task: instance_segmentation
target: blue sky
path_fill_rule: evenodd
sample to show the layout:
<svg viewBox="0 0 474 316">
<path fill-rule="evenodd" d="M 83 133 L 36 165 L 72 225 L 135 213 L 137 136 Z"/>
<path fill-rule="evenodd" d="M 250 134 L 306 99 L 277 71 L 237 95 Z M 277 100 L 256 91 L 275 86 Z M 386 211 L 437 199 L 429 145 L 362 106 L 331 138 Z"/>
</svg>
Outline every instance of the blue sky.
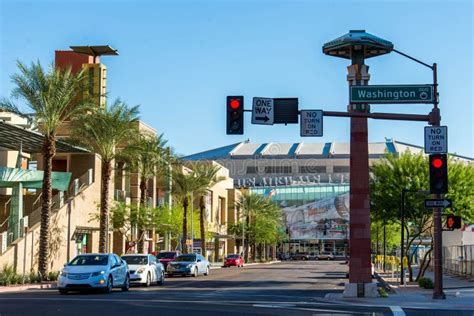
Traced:
<svg viewBox="0 0 474 316">
<path fill-rule="evenodd" d="M 349 119 L 327 117 L 324 121 L 324 138 L 299 138 L 299 125 L 258 126 L 250 124 L 250 114 L 246 114 L 244 136 L 229 136 L 225 134 L 225 96 L 230 95 L 244 95 L 247 109 L 251 107 L 252 97 L 299 97 L 300 109 L 320 109 L 345 112 L 348 99 L 346 71 L 349 61 L 324 55 L 320 49 L 324 43 L 346 33 L 351 29 L 362 29 L 393 42 L 396 48 L 427 63 L 438 63 L 442 124 L 449 127 L 449 151 L 474 157 L 473 66 L 473 1 L 203 1 L 22 1 L 0 0 L 0 96 L 8 96 L 12 88 L 10 77 L 16 71 L 15 60 L 27 62 L 39 60 L 45 65 L 53 62 L 54 50 L 68 49 L 69 45 L 94 45 L 107 44 L 119 50 L 120 56 L 102 58 L 103 63 L 107 65 L 109 100 L 119 97 L 131 105 L 140 104 L 142 120 L 164 134 L 178 153 L 188 154 L 249 139 L 253 142 L 308 142 L 349 142 Z M 365 61 L 370 66 L 371 84 L 391 84 L 432 83 L 432 74 L 430 70 L 396 54 L 390 54 Z M 373 121 L 369 121 L 369 141 L 384 141 L 385 137 L 423 146 L 423 122 Z M 428 114 L 431 105 L 373 105 L 371 111 Z"/>
</svg>

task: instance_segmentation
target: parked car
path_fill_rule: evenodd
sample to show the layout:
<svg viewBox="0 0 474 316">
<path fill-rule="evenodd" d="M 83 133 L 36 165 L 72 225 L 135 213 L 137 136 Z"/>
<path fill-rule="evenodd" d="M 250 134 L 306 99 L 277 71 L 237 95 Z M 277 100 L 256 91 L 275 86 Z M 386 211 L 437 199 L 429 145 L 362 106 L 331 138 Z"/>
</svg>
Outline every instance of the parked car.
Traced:
<svg viewBox="0 0 474 316">
<path fill-rule="evenodd" d="M 317 260 L 334 260 L 335 257 L 334 256 L 332 253 L 324 252 L 322 253 L 321 253 L 316 256 Z"/>
<path fill-rule="evenodd" d="M 184 254 L 177 257 L 177 258 L 169 263 L 167 268 L 167 272 L 169 276 L 180 275 L 191 275 L 197 277 L 200 273 L 206 276 L 210 274 L 210 264 L 202 255 L 198 254 Z"/>
<path fill-rule="evenodd" d="M 156 256 L 156 257 L 163 265 L 165 269 L 165 271 L 167 271 L 167 267 L 169 263 L 175 259 L 179 254 L 179 252 L 175 251 L 162 251 L 164 252 L 159 252 Z"/>
<path fill-rule="evenodd" d="M 242 257 L 238 254 L 230 254 L 225 257 L 224 266 L 225 267 L 235 266 L 238 267 L 243 267 L 245 261 L 243 257 Z"/>
<path fill-rule="evenodd" d="M 291 258 L 289 254 L 285 253 L 277 253 L 277 259 L 283 261 L 290 260 Z"/>
<path fill-rule="evenodd" d="M 164 285 L 165 277 L 165 271 L 162 263 L 158 262 L 157 261 L 156 257 L 150 254 L 130 254 L 122 256 L 122 259 L 126 261 L 129 267 L 130 271 L 130 282 L 135 283 L 142 284 L 148 287 L 153 283 L 160 285 Z"/>
<path fill-rule="evenodd" d="M 309 254 L 307 253 L 295 253 L 290 255 L 291 260 L 309 260 L 310 258 L 309 259 Z"/>
<path fill-rule="evenodd" d="M 66 294 L 70 291 L 74 291 L 92 289 L 100 289 L 107 293 L 111 293 L 114 287 L 119 287 L 124 291 L 128 291 L 130 283 L 129 269 L 127 263 L 118 256 L 114 254 L 82 254 L 77 256 L 64 266 L 58 278 L 58 289 L 60 294 Z"/>
</svg>

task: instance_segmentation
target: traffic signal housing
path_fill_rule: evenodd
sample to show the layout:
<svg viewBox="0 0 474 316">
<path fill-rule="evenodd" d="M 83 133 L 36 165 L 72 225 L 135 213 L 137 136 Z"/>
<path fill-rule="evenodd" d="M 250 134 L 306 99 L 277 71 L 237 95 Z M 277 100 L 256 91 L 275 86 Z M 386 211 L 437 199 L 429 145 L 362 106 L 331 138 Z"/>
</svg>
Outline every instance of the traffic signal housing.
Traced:
<svg viewBox="0 0 474 316">
<path fill-rule="evenodd" d="M 435 194 L 443 194 L 448 192 L 448 181 L 447 158 L 447 154 L 431 154 L 429 157 L 429 163 L 430 185 L 430 193 Z"/>
<path fill-rule="evenodd" d="M 227 116 L 226 133 L 229 135 L 242 135 L 244 131 L 244 96 L 227 96 L 226 108 L 227 110 Z"/>
<path fill-rule="evenodd" d="M 452 215 L 448 215 L 446 221 L 446 228 L 450 230 L 459 229 L 461 228 L 461 217 L 459 216 Z"/>
</svg>

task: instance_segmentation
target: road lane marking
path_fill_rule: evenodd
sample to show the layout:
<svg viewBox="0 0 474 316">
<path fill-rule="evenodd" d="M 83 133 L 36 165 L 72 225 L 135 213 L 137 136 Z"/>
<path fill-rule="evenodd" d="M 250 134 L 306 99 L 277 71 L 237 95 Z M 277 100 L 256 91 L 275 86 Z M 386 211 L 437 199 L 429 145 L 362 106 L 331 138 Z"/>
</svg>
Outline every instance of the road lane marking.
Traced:
<svg viewBox="0 0 474 316">
<path fill-rule="evenodd" d="M 406 315 L 402 308 L 399 306 L 389 306 L 389 307 L 392 312 L 394 316 L 404 316 Z"/>
</svg>

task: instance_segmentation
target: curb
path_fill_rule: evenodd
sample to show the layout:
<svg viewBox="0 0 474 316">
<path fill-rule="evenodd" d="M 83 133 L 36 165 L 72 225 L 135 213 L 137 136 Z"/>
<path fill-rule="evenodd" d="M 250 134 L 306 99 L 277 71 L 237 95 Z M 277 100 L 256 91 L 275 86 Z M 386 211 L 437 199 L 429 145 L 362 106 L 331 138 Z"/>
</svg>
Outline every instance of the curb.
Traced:
<svg viewBox="0 0 474 316">
<path fill-rule="evenodd" d="M 0 287 L 0 293 L 4 293 L 22 291 L 28 290 L 43 289 L 52 289 L 57 288 L 57 284 L 56 282 L 52 282 L 50 283 L 30 284 L 21 285 L 5 286 Z"/>
</svg>

